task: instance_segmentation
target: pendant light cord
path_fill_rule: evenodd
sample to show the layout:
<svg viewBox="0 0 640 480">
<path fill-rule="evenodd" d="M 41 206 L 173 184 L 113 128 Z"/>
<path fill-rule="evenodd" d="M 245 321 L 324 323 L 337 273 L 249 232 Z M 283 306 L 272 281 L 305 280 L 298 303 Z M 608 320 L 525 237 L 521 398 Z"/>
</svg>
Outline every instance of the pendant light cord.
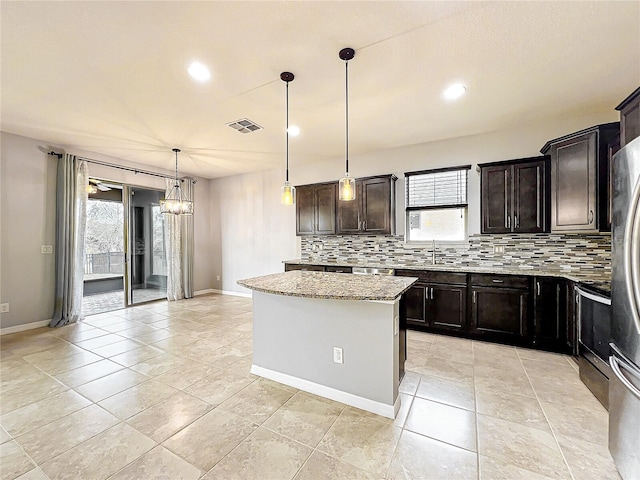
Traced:
<svg viewBox="0 0 640 480">
<path fill-rule="evenodd" d="M 345 113 L 346 135 L 345 146 L 346 154 L 345 152 L 346 164 L 346 172 L 348 175 L 349 169 L 349 161 L 348 157 L 349 153 L 349 107 L 348 84 L 348 60 L 345 60 L 345 102 L 346 106 Z"/>
<path fill-rule="evenodd" d="M 289 82 L 285 82 L 286 84 L 286 177 L 285 179 L 287 183 L 289 180 L 289 162 L 288 164 L 289 156 Z"/>
</svg>

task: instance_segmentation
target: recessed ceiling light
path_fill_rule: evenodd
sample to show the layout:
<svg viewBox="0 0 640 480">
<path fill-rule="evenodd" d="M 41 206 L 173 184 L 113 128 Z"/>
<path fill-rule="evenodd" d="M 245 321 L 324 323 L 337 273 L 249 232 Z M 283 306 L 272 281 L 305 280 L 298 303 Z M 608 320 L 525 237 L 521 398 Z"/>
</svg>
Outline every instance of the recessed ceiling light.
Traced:
<svg viewBox="0 0 640 480">
<path fill-rule="evenodd" d="M 289 135 L 294 136 L 294 137 L 299 135 L 300 133 L 300 129 L 298 126 L 294 125 L 290 125 L 288 128 L 288 131 Z"/>
<path fill-rule="evenodd" d="M 457 99 L 464 95 L 466 91 L 466 87 L 461 83 L 457 83 L 450 86 L 442 93 L 446 99 L 453 100 Z"/>
<path fill-rule="evenodd" d="M 203 64 L 199 62 L 194 62 L 189 65 L 188 69 L 188 73 L 189 73 L 191 77 L 200 82 L 205 82 L 209 80 L 211 76 L 209 69 Z"/>
</svg>

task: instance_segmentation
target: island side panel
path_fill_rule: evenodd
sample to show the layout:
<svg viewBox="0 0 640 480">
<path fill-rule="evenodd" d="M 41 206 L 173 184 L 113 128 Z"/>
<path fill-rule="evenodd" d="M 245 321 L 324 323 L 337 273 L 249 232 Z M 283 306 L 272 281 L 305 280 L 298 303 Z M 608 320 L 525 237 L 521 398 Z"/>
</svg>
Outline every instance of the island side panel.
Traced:
<svg viewBox="0 0 640 480">
<path fill-rule="evenodd" d="M 398 302 L 382 302 L 321 299 L 284 296 L 253 291 L 253 365 L 298 378 L 387 405 L 393 405 L 398 395 L 398 371 L 399 337 L 394 331 L 394 320 L 399 314 Z M 344 364 L 333 362 L 333 346 L 343 348 Z"/>
</svg>

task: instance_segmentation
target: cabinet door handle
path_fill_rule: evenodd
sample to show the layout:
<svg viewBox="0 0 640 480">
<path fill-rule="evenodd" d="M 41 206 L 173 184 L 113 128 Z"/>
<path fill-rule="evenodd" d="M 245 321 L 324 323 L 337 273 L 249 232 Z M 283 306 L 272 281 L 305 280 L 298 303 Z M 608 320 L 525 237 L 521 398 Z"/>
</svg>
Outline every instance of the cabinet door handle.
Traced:
<svg viewBox="0 0 640 480">
<path fill-rule="evenodd" d="M 495 283 L 504 283 L 504 280 L 493 279 L 492 282 Z"/>
<path fill-rule="evenodd" d="M 473 303 L 476 304 L 476 293 L 478 292 L 474 291 L 473 292 Z"/>
<path fill-rule="evenodd" d="M 363 226 L 362 230 L 365 231 L 366 231 L 366 224 L 367 226 L 366 220 L 363 220 Z"/>
<path fill-rule="evenodd" d="M 432 301 L 434 298 L 434 289 L 435 288 L 431 287 L 431 293 L 430 297 Z"/>
<path fill-rule="evenodd" d="M 541 294 L 541 289 L 540 282 L 536 282 L 537 291 L 537 295 L 540 296 Z"/>
<path fill-rule="evenodd" d="M 518 228 L 519 226 L 518 218 L 517 215 L 514 214 L 514 228 Z"/>
<path fill-rule="evenodd" d="M 425 300 L 428 301 L 429 299 L 429 287 L 426 287 L 425 290 Z"/>
<path fill-rule="evenodd" d="M 593 210 L 590 210 L 589 215 L 589 224 L 593 223 L 594 219 L 594 214 Z"/>
</svg>

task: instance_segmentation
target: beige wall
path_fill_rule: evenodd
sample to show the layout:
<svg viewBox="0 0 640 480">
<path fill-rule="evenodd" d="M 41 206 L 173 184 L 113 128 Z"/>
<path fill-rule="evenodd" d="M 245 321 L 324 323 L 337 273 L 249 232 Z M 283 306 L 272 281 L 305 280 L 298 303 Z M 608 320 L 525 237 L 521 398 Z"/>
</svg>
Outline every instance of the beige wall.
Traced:
<svg viewBox="0 0 640 480">
<path fill-rule="evenodd" d="M 295 209 L 279 205 L 279 191 L 285 173 L 279 169 L 218 179 L 211 181 L 212 229 L 217 230 L 212 252 L 214 275 L 221 275 L 221 282 L 214 282 L 215 288 L 225 291 L 249 292 L 236 284 L 239 279 L 283 271 L 282 261 L 300 257 L 299 239 L 295 236 Z M 539 151 L 546 141 L 593 125 L 617 120 L 616 111 L 582 117 L 557 119 L 516 129 L 421 144 L 366 154 L 350 156 L 350 173 L 355 177 L 394 173 L 397 177 L 397 234 L 404 234 L 404 172 L 423 169 L 472 164 L 469 180 L 469 233 L 480 233 L 480 178 L 475 166 L 480 163 L 541 155 Z M 291 142 L 290 177 L 293 185 L 338 180 L 343 173 L 345 159 L 339 158 L 320 164 L 297 166 L 295 162 L 295 142 Z"/>
<path fill-rule="evenodd" d="M 10 312 L 0 316 L 0 327 L 5 328 L 50 319 L 53 311 L 55 255 L 41 253 L 41 245 L 55 245 L 55 215 L 56 159 L 38 150 L 38 146 L 47 144 L 37 140 L 1 132 L 0 176 L 0 298 L 2 303 L 10 303 Z M 212 288 L 210 233 L 211 211 L 209 180 L 198 179 L 195 188 L 195 253 L 194 283 L 196 291 Z M 164 179 L 97 165 L 89 164 L 90 176 L 146 187 L 164 189 Z M 78 151 L 68 152 L 112 163 L 125 164 L 121 160 Z M 136 165 L 140 169 L 153 170 L 141 165 Z"/>
</svg>

